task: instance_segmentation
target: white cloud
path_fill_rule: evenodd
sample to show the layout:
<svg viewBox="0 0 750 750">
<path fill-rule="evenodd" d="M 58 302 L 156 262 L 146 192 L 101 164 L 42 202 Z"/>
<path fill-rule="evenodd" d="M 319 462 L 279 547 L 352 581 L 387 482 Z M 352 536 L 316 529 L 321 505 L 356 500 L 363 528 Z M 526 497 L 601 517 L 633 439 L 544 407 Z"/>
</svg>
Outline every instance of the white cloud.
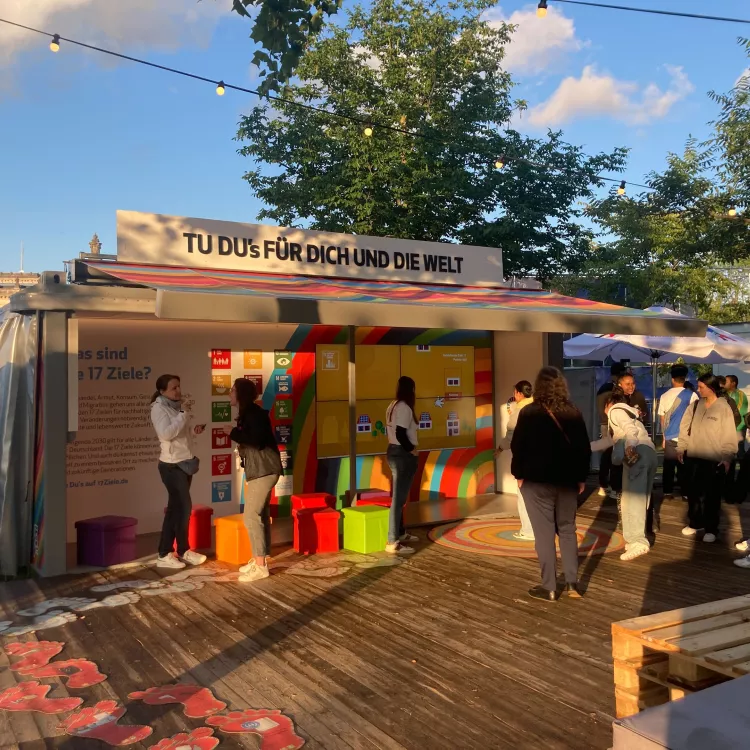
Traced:
<svg viewBox="0 0 750 750">
<path fill-rule="evenodd" d="M 355 45 L 352 50 L 357 58 L 363 60 L 366 66 L 373 70 L 378 71 L 382 68 L 382 62 L 378 56 L 372 53 L 362 45 Z"/>
<path fill-rule="evenodd" d="M 515 11 L 507 18 L 499 8 L 485 14 L 485 19 L 497 26 L 504 22 L 517 27 L 505 49 L 503 64 L 506 69 L 518 73 L 532 74 L 541 72 L 549 67 L 567 53 L 575 52 L 587 45 L 577 38 L 573 21 L 554 7 L 549 7 L 547 18 L 539 19 L 536 15 L 536 6 L 529 5 L 523 9 Z"/>
<path fill-rule="evenodd" d="M 671 79 L 668 87 L 663 91 L 655 82 L 642 86 L 634 82 L 616 80 L 613 76 L 598 73 L 593 66 L 585 66 L 580 78 L 566 77 L 547 101 L 533 107 L 527 112 L 527 122 L 534 126 L 542 127 L 546 126 L 555 127 L 586 117 L 606 117 L 634 125 L 644 125 L 666 116 L 674 105 L 685 98 L 694 91 L 694 87 L 681 67 L 664 66 Z"/>
<path fill-rule="evenodd" d="M 29 26 L 119 51 L 125 48 L 145 48 L 150 50 L 171 51 L 184 47 L 208 45 L 219 16 L 228 14 L 228 3 L 192 0 L 0 0 L 0 17 Z M 0 68 L 9 67 L 17 62 L 19 55 L 25 51 L 44 49 L 50 42 L 35 33 L 0 23 Z M 97 56 L 97 60 L 104 62 L 104 56 Z"/>
</svg>

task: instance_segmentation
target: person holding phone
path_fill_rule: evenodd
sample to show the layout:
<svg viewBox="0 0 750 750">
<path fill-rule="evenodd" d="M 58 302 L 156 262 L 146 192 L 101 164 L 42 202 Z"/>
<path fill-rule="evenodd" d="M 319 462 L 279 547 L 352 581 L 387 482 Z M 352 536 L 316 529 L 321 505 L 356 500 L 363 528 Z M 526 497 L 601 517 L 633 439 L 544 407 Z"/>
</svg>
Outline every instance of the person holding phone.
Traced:
<svg viewBox="0 0 750 750">
<path fill-rule="evenodd" d="M 681 530 L 684 536 L 694 536 L 700 531 L 705 531 L 703 541 L 710 544 L 716 541 L 719 530 L 721 498 L 728 470 L 737 453 L 736 425 L 732 410 L 723 396 L 719 378 L 711 373 L 698 378 L 698 394 L 700 398 L 687 409 L 681 420 L 677 451 L 677 460 L 685 465 L 685 479 L 688 503 L 688 524 Z"/>
<path fill-rule="evenodd" d="M 188 533 L 192 506 L 190 491 L 193 476 L 199 469 L 199 459 L 194 455 L 192 437 L 204 433 L 205 425 L 192 425 L 190 414 L 183 407 L 180 376 L 165 374 L 156 379 L 156 390 L 151 401 L 151 420 L 160 444 L 159 474 L 168 492 L 168 503 L 163 523 L 158 552 L 157 567 L 176 569 L 184 568 L 186 564 L 199 565 L 206 561 L 206 556 L 189 549 Z M 176 557 L 173 551 L 176 541 Z"/>
<path fill-rule="evenodd" d="M 406 555 L 412 554 L 415 550 L 406 543 L 418 541 L 418 537 L 407 534 L 403 519 L 403 513 L 418 466 L 417 436 L 418 424 L 415 412 L 416 396 L 416 387 L 413 379 L 403 375 L 398 381 L 395 400 L 386 409 L 386 429 L 388 441 L 387 459 L 392 475 L 392 495 L 388 539 L 385 551 L 391 554 Z"/>
</svg>

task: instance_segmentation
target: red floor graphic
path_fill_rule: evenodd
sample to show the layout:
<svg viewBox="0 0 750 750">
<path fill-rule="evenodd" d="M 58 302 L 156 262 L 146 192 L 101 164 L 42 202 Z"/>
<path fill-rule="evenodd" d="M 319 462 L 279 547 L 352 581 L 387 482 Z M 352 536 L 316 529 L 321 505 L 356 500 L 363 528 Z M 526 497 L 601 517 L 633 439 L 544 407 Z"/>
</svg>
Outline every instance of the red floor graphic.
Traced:
<svg viewBox="0 0 750 750">
<path fill-rule="evenodd" d="M 149 750 L 212 750 L 218 746 L 220 742 L 216 737 L 215 739 L 213 730 L 207 727 L 202 727 L 187 733 L 180 733 L 168 739 L 164 739 L 156 744 L 151 746 Z"/>
<path fill-rule="evenodd" d="M 139 725 L 120 725 L 116 723 L 126 714 L 126 709 L 114 701 L 101 701 L 94 706 L 82 709 L 63 720 L 59 726 L 70 736 L 98 739 L 112 746 L 124 746 L 140 742 L 151 735 L 153 731 L 151 727 Z"/>
<path fill-rule="evenodd" d="M 45 678 L 58 677 L 67 679 L 67 687 L 73 689 L 87 688 L 105 681 L 108 677 L 101 673 L 95 663 L 85 659 L 71 659 L 51 663 L 33 670 L 27 673 L 35 678 Z"/>
<path fill-rule="evenodd" d="M 36 681 L 25 681 L 13 687 L 6 689 L 0 693 L 0 710 L 15 711 L 33 711 L 48 714 L 55 714 L 69 712 L 79 707 L 84 701 L 80 698 L 46 698 L 52 687 L 51 685 L 43 685 Z"/>
<path fill-rule="evenodd" d="M 43 641 L 38 642 L 16 643 L 9 644 L 5 647 L 5 651 L 8 656 L 16 656 L 23 657 L 21 660 L 11 665 L 11 670 L 23 675 L 39 667 L 47 665 L 56 656 L 63 651 L 64 645 L 62 642 Z"/>
<path fill-rule="evenodd" d="M 243 711 L 234 711 L 226 715 L 212 716 L 205 721 L 208 725 L 218 727 L 221 732 L 228 733 L 248 733 L 258 735 L 261 739 L 261 750 L 297 750 L 305 744 L 304 740 L 295 733 L 294 725 L 290 718 L 284 715 L 278 710 L 263 709 L 259 710 L 247 709 Z"/>
<path fill-rule="evenodd" d="M 173 703 L 183 703 L 185 717 L 198 719 L 206 717 L 226 709 L 227 704 L 215 698 L 210 689 L 192 684 L 176 684 L 149 688 L 148 690 L 130 693 L 128 697 L 132 700 L 140 700 L 149 705 L 161 705 Z"/>
</svg>

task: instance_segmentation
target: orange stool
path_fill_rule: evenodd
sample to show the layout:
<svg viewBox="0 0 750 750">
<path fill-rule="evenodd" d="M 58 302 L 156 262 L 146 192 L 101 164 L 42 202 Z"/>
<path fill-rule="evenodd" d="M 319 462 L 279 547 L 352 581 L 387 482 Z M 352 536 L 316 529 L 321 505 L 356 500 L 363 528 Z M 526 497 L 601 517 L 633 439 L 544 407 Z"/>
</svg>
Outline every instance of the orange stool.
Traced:
<svg viewBox="0 0 750 750">
<path fill-rule="evenodd" d="M 319 553 L 336 552 L 340 551 L 339 530 L 339 521 L 341 514 L 337 510 L 326 507 L 309 508 L 293 509 L 292 513 L 294 521 L 294 548 L 296 552 L 307 555 Z"/>
<path fill-rule="evenodd" d="M 336 499 L 332 494 L 322 492 L 320 493 L 293 494 L 291 498 L 292 506 L 292 510 L 313 509 L 321 509 L 330 508 L 335 509 L 336 503 Z"/>
<path fill-rule="evenodd" d="M 236 514 L 215 519 L 216 539 L 216 559 L 220 561 L 235 565 L 245 565 L 252 556 L 252 552 L 248 534 L 244 523 L 242 514 Z"/>
</svg>

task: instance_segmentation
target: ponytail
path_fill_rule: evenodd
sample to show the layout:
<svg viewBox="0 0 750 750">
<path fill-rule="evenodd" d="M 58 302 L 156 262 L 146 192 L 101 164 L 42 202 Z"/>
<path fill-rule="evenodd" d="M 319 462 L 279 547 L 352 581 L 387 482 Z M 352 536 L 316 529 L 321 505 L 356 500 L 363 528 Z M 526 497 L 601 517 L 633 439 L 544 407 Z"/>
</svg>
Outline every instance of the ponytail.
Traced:
<svg viewBox="0 0 750 750">
<path fill-rule="evenodd" d="M 164 391 L 168 388 L 170 381 L 175 380 L 180 381 L 179 376 L 168 374 L 163 374 L 157 378 L 155 385 L 156 390 L 151 399 L 151 405 L 162 395 L 162 391 Z"/>
</svg>

